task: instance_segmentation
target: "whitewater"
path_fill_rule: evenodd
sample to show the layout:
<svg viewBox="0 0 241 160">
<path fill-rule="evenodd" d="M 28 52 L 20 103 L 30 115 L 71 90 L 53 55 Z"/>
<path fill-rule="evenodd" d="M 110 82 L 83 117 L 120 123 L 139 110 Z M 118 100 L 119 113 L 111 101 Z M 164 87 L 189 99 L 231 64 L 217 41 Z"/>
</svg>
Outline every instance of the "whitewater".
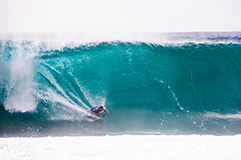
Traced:
<svg viewBox="0 0 241 160">
<path fill-rule="evenodd" d="M 155 159 L 160 156 L 164 159 L 240 159 L 240 153 L 241 113 L 241 32 L 199 32 L 195 33 L 118 34 L 0 34 L 0 41 L 0 154 L 0 159 L 122 159 L 126 158 L 139 159 Z M 102 113 L 103 121 L 99 121 L 89 116 L 87 111 L 96 106 L 103 105 L 110 114 Z"/>
<path fill-rule="evenodd" d="M 241 136 L 203 136 L 193 135 L 185 136 L 181 135 L 177 136 L 170 136 L 161 135 L 163 136 L 150 135 L 146 136 L 134 135 L 124 135 L 120 136 L 100 136 L 74 137 L 57 137 L 35 138 L 0 138 L 0 159 L 4 159 L 8 160 L 13 159 L 23 159 L 28 160 L 37 159 L 78 159 L 89 160 L 102 159 L 113 160 L 130 159 L 151 160 L 155 159 L 192 160 L 194 159 L 207 160 L 215 159 L 220 160 L 239 160 L 241 157 L 240 153 L 241 143 L 240 145 Z"/>
</svg>

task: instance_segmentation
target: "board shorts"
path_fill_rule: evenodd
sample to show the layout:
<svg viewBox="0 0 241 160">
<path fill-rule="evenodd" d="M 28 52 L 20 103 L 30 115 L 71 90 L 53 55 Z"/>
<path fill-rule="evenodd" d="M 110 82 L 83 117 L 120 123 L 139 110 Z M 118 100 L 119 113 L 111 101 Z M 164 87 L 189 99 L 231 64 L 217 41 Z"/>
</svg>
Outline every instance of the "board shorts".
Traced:
<svg viewBox="0 0 241 160">
<path fill-rule="evenodd" d="M 99 107 L 96 107 L 92 109 L 92 112 L 96 113 L 96 114 L 100 112 L 99 109 Z"/>
</svg>

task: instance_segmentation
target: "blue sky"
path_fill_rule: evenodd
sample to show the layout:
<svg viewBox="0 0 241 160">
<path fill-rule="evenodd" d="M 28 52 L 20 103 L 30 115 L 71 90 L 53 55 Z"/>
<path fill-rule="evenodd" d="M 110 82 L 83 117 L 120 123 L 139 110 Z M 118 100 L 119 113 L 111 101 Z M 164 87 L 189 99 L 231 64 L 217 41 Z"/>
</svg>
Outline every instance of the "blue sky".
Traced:
<svg viewBox="0 0 241 160">
<path fill-rule="evenodd" d="M 154 32 L 175 32 L 210 31 L 241 31 L 241 0 L 65 0 L 0 0 L 0 32 L 79 32 L 83 33 L 94 32 L 123 32 L 127 33 Z"/>
</svg>

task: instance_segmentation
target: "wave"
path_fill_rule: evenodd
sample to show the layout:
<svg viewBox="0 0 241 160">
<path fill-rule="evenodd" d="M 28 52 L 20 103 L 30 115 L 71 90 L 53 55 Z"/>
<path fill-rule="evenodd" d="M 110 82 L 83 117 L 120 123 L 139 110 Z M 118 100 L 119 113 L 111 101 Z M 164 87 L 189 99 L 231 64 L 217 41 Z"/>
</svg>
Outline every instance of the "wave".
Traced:
<svg viewBox="0 0 241 160">
<path fill-rule="evenodd" d="M 207 33 L 203 36 L 192 33 L 169 35 L 169 40 L 174 43 L 152 43 L 141 41 L 121 41 L 105 41 L 86 43 L 66 43 L 57 45 L 51 42 L 39 42 L 27 40 L 14 40 L 4 39 L 0 41 L 0 68 L 0 96 L 2 129 L 1 134 L 12 132 L 12 126 L 20 126 L 19 131 L 26 130 L 30 125 L 35 129 L 35 133 L 48 133 L 55 125 L 59 129 L 64 126 L 70 130 L 74 130 L 97 133 L 114 133 L 133 132 L 137 133 L 156 132 L 166 134 L 181 134 L 186 133 L 209 134 L 235 134 L 240 133 L 240 121 L 239 117 L 241 100 L 241 85 L 240 81 L 241 65 L 241 56 L 240 33 L 234 33 L 224 36 Z M 104 123 L 95 122 L 86 114 L 90 108 L 103 104 L 111 114 L 106 116 Z M 182 43 L 176 43 L 175 39 L 181 39 Z M 155 37 L 163 38 L 158 33 Z M 96 129 L 96 124 L 102 127 Z M 200 39 L 204 42 L 199 43 Z"/>
</svg>

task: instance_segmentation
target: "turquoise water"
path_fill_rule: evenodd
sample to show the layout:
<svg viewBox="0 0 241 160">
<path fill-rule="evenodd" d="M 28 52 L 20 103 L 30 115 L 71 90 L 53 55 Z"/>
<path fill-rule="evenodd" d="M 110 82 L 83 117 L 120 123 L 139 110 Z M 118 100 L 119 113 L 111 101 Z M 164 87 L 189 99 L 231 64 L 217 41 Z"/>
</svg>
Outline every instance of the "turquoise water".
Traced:
<svg viewBox="0 0 241 160">
<path fill-rule="evenodd" d="M 0 132 L 1 136 L 16 136 L 81 135 L 122 134 L 126 133 L 141 134 L 216 134 L 220 135 L 241 133 L 241 47 L 240 43 L 241 39 L 240 33 L 226 34 L 222 37 L 221 33 L 212 34 L 204 33 L 200 35 L 188 33 L 180 35 L 171 34 L 167 43 L 153 43 L 142 41 L 126 41 L 116 40 L 80 43 L 66 43 L 56 46 L 46 40 L 37 43 L 33 40 L 12 40 L 1 39 L 0 44 L 0 103 L 1 125 Z M 109 115 L 102 114 L 104 121 L 95 121 L 86 115 L 86 111 L 98 105 L 104 105 Z M 155 36 L 162 38 L 161 34 Z"/>
</svg>

